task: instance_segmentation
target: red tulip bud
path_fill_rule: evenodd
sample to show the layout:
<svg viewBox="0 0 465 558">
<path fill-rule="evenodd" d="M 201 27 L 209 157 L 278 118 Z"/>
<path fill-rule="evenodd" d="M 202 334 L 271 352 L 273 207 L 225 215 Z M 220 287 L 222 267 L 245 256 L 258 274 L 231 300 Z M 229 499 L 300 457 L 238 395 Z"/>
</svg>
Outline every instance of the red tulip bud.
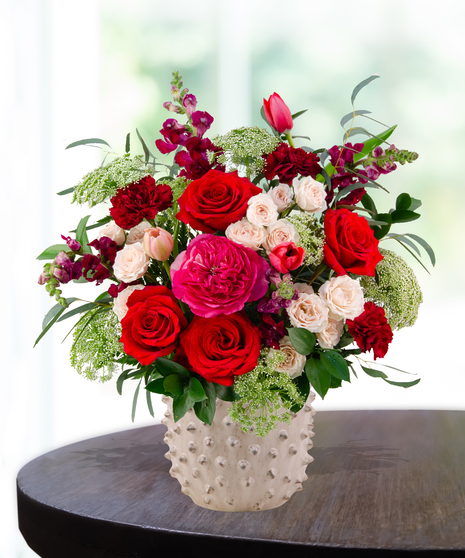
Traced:
<svg viewBox="0 0 465 558">
<path fill-rule="evenodd" d="M 277 93 L 273 93 L 268 100 L 263 99 L 265 115 L 271 127 L 275 129 L 280 134 L 289 132 L 293 126 L 293 122 L 290 110 L 288 107 Z"/>
</svg>

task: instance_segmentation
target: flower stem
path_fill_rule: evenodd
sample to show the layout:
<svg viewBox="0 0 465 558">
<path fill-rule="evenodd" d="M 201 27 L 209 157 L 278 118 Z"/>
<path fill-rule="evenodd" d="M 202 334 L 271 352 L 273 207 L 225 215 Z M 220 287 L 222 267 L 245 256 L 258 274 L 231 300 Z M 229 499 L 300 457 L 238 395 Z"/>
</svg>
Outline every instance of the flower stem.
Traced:
<svg viewBox="0 0 465 558">
<path fill-rule="evenodd" d="M 324 262 L 321 262 L 317 268 L 316 269 L 309 281 L 310 286 L 316 278 L 321 274 L 324 269 L 325 269 L 326 265 Z"/>
<path fill-rule="evenodd" d="M 170 281 L 171 281 L 170 267 L 167 261 L 163 261 L 162 263 Z"/>
<path fill-rule="evenodd" d="M 288 139 L 289 144 L 291 147 L 295 147 L 292 137 L 290 133 L 291 132 L 287 132 L 286 135 L 287 141 Z"/>
</svg>

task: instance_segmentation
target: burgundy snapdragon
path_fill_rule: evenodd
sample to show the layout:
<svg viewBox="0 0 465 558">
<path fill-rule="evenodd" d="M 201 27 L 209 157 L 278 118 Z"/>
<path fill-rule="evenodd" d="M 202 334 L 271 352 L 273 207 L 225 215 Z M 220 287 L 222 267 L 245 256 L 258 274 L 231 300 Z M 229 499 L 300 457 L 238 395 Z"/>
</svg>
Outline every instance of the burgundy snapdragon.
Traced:
<svg viewBox="0 0 465 558">
<path fill-rule="evenodd" d="M 117 243 L 113 240 L 108 237 L 104 236 L 99 239 L 96 239 L 88 245 L 99 251 L 101 258 L 108 261 L 112 266 L 115 260 L 118 247 Z"/>
<path fill-rule="evenodd" d="M 98 256 L 90 254 L 85 254 L 83 258 L 77 262 L 81 264 L 82 272 L 82 276 L 89 282 L 96 282 L 96 285 L 100 285 L 104 280 L 111 277 L 111 273 L 101 262 L 101 258 Z"/>
<path fill-rule="evenodd" d="M 262 338 L 265 342 L 266 345 L 276 350 L 279 350 L 279 340 L 284 337 L 285 333 L 284 321 L 276 322 L 269 313 L 265 313 L 261 315 L 262 322 L 259 327 Z"/>
<path fill-rule="evenodd" d="M 204 111 L 195 111 L 191 116 L 192 120 L 192 124 L 197 133 L 198 137 L 202 138 L 205 133 L 211 126 L 214 120 L 212 116 L 208 113 Z"/>
<path fill-rule="evenodd" d="M 67 236 L 61 235 L 61 238 L 66 241 L 66 242 L 71 251 L 77 252 L 81 250 L 81 244 L 77 240 L 73 239 L 69 236 Z"/>
</svg>

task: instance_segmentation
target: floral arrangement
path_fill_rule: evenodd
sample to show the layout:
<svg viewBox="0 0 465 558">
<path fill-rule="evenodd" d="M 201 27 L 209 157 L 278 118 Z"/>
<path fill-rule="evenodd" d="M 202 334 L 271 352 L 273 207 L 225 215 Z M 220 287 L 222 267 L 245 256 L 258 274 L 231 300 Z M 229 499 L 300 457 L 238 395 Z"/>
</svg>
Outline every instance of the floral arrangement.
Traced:
<svg viewBox="0 0 465 558">
<path fill-rule="evenodd" d="M 229 415 L 245 430 L 252 429 L 261 437 L 303 407 L 312 386 L 321 397 L 356 376 L 355 363 L 370 376 L 407 388 L 420 381 L 394 382 L 359 355 L 372 351 L 375 360 L 386 356 L 395 330 L 414 324 L 423 295 L 411 267 L 384 244 L 401 246 L 419 261 L 421 247 L 434 263 L 434 252 L 418 235 L 390 231 L 394 226 L 418 219 L 421 202 L 404 192 L 397 196 L 394 209 L 379 212 L 367 189 L 383 189 L 377 179 L 418 158 L 416 153 L 398 149 L 388 141 L 396 126 L 376 135 L 353 125 L 356 116 L 372 120 L 367 110 L 355 110 L 354 102 L 360 90 L 378 76 L 365 79 L 352 92 L 352 111 L 342 118 L 343 142 L 326 150 L 294 146 L 293 121 L 307 111 L 293 114 L 276 92 L 264 101 L 261 113 L 270 130 L 246 126 L 209 140 L 205 135 L 214 120 L 208 112 L 197 110 L 197 98 L 185 88 L 178 73 L 174 71 L 171 86 L 172 100 L 163 104 L 176 118 L 167 118 L 155 143 L 161 155 L 175 154 L 171 165 L 154 156 L 138 132 L 144 155 L 131 156 L 130 134 L 126 138 L 126 154 L 117 156 L 103 139 L 94 138 L 69 144 L 100 146 L 112 160 L 84 176 L 79 184 L 58 194 L 72 194 L 74 203 L 94 206 L 105 203 L 105 216 L 89 225 L 90 214 L 82 218 L 72 236 L 62 235 L 64 243 L 48 247 L 37 259 L 48 260 L 38 281 L 58 303 L 46 314 L 39 340 L 55 323 L 78 316 L 72 330 L 71 364 L 89 379 L 109 380 L 119 368 L 117 387 L 120 394 L 125 380 L 138 381 L 134 396 L 133 417 L 141 385 L 145 390 L 152 415 L 151 393 L 171 396 L 176 421 L 192 408 L 200 419 L 210 425 L 214 417 L 216 398 L 232 402 Z M 63 297 L 61 287 L 70 282 L 91 283 L 104 289 L 93 301 Z M 362 144 L 348 141 L 356 133 L 368 137 Z M 87 233 L 100 229 L 91 243 Z"/>
</svg>

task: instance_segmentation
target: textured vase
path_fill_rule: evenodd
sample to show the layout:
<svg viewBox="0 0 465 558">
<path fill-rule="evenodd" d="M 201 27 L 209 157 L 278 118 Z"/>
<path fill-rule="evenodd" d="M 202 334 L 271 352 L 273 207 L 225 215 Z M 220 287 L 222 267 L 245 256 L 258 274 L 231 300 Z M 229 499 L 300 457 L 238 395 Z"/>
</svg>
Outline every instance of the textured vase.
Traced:
<svg viewBox="0 0 465 558">
<path fill-rule="evenodd" d="M 228 415 L 229 403 L 217 399 L 215 416 L 211 427 L 199 420 L 192 409 L 181 419 L 174 423 L 171 398 L 162 398 L 168 408 L 162 421 L 168 428 L 164 440 L 170 449 L 164 456 L 172 462 L 170 474 L 178 480 L 182 487 L 182 492 L 190 497 L 198 506 L 219 511 L 255 511 L 271 509 L 284 504 L 297 491 L 302 490 L 302 483 L 308 478 L 305 472 L 307 465 L 314 459 L 306 453 L 312 446 L 314 411 L 311 404 L 315 396 L 312 391 L 304 408 L 292 415 L 291 424 L 281 423 L 265 437 L 258 437 L 252 433 L 241 431 Z"/>
</svg>

